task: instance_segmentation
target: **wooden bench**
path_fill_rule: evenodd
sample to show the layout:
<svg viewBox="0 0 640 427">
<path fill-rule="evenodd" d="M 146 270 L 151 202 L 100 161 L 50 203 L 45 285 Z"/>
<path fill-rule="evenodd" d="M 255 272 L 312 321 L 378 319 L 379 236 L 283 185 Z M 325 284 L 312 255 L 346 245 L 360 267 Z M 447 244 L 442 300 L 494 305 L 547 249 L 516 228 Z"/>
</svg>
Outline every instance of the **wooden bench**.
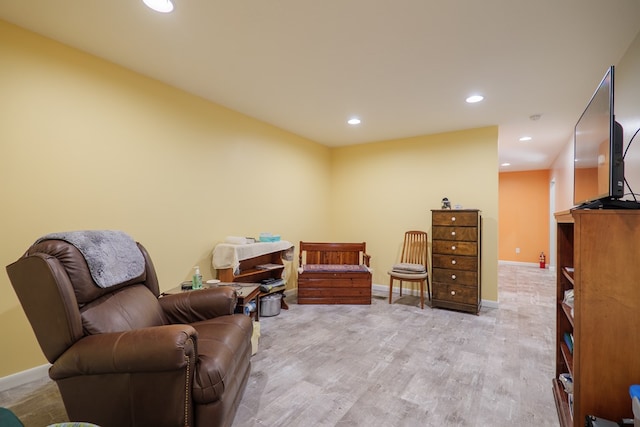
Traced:
<svg viewBox="0 0 640 427">
<path fill-rule="evenodd" d="M 370 257 L 366 252 L 366 243 L 313 243 L 300 241 L 298 285 L 298 304 L 371 304 L 372 275 L 369 269 Z"/>
</svg>

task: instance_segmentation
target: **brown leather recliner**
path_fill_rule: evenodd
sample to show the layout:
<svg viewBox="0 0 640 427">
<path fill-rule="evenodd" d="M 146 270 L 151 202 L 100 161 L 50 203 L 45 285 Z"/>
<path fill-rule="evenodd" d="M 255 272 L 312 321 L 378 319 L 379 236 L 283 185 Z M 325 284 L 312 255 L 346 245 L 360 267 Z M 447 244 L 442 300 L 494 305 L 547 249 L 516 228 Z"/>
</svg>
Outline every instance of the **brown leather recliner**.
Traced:
<svg viewBox="0 0 640 427">
<path fill-rule="evenodd" d="M 47 359 L 52 364 L 48 374 L 57 383 L 70 420 L 90 422 L 103 426 L 231 426 L 250 373 L 252 323 L 247 315 L 233 314 L 236 304 L 236 293 L 231 287 L 224 287 L 164 296 L 160 296 L 156 273 L 145 247 L 136 243 L 144 258 L 144 271 L 139 277 L 105 288 L 96 285 L 84 257 L 75 246 L 65 241 L 52 239 L 40 241 L 31 246 L 21 258 L 7 267 L 11 282 Z"/>
</svg>

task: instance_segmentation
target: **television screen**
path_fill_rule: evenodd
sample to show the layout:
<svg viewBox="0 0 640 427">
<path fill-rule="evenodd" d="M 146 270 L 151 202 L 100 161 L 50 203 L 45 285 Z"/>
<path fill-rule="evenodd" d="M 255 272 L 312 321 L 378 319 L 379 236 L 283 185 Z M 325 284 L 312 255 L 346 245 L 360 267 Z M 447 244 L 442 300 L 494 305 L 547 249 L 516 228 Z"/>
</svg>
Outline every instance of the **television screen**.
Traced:
<svg viewBox="0 0 640 427">
<path fill-rule="evenodd" d="M 595 92 L 582 115 L 575 126 L 574 139 L 574 204 L 578 205 L 599 200 L 617 199 L 623 196 L 624 186 L 624 170 L 622 156 L 622 127 L 614 120 L 613 107 L 614 103 L 613 82 L 614 67 L 610 67 Z"/>
</svg>

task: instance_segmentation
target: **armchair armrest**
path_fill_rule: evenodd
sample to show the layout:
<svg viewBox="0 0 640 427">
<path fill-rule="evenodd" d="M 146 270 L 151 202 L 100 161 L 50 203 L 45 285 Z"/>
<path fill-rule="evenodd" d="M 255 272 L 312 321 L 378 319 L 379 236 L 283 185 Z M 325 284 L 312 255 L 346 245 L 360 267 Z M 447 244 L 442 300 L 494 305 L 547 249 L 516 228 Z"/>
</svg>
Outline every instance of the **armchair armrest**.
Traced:
<svg viewBox="0 0 640 427">
<path fill-rule="evenodd" d="M 371 256 L 363 252 L 363 263 L 368 267 L 370 267 L 370 262 Z"/>
<path fill-rule="evenodd" d="M 227 315 L 233 314 L 237 303 L 237 296 L 234 289 L 227 286 L 205 289 L 163 296 L 158 300 L 162 309 L 167 317 L 170 323 L 190 323 Z"/>
<path fill-rule="evenodd" d="M 50 375 L 52 379 L 56 380 L 79 375 L 88 375 L 137 372 L 153 372 L 183 369 L 188 363 L 187 359 L 195 358 L 197 333 L 191 325 L 165 325 L 122 332 L 100 334 L 88 336 L 78 341 L 57 359 L 50 369 Z"/>
</svg>

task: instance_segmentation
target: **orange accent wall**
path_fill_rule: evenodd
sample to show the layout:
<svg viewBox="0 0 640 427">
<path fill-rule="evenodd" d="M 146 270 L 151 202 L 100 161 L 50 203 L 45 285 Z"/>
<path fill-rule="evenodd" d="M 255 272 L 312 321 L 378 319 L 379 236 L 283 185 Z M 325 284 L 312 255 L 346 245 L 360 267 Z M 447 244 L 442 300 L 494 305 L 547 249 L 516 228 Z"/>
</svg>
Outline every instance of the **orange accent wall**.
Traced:
<svg viewBox="0 0 640 427">
<path fill-rule="evenodd" d="M 537 170 L 536 171 L 506 172 L 499 174 L 499 189 L 498 260 L 538 263 L 540 252 L 544 251 L 549 263 L 549 200 L 550 170 Z M 516 248 L 520 248 L 520 253 L 516 255 Z"/>
</svg>

